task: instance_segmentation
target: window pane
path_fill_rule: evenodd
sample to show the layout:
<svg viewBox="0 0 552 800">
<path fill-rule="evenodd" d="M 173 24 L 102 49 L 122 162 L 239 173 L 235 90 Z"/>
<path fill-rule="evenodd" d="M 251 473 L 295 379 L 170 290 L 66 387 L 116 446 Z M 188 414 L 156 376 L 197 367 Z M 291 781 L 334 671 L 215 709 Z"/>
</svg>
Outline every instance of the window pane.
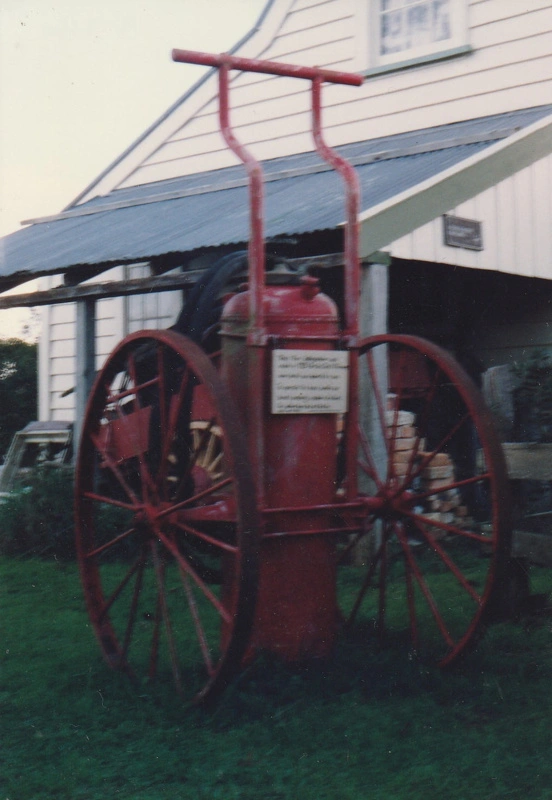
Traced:
<svg viewBox="0 0 552 800">
<path fill-rule="evenodd" d="M 433 18 L 433 41 L 441 41 L 450 38 L 452 34 L 451 30 L 450 17 L 449 0 L 433 0 L 432 6 Z"/>
<path fill-rule="evenodd" d="M 405 39 L 406 33 L 406 29 L 404 13 L 402 10 L 398 10 L 389 12 L 382 16 L 381 25 L 381 36 L 380 53 L 385 54 L 399 52 L 407 48 Z"/>
<path fill-rule="evenodd" d="M 407 20 L 409 34 L 407 48 L 418 47 L 432 42 L 429 20 L 429 9 L 427 4 L 414 6 L 408 10 Z"/>
<path fill-rule="evenodd" d="M 380 54 L 385 55 L 421 47 L 451 38 L 452 34 L 450 15 L 450 0 L 380 0 Z"/>
</svg>

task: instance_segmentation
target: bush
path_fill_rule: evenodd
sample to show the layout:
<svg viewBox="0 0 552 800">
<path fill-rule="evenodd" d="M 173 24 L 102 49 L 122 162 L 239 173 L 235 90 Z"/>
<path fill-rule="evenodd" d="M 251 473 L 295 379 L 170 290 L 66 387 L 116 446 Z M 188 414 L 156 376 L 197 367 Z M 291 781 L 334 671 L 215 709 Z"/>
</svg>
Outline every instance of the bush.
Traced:
<svg viewBox="0 0 552 800">
<path fill-rule="evenodd" d="M 36 555 L 55 556 L 61 559 L 73 558 L 75 554 L 73 514 L 73 467 L 45 464 L 31 470 L 17 485 L 14 492 L 0 502 L 0 553 L 7 555 Z"/>
<path fill-rule="evenodd" d="M 517 381 L 517 386 L 514 392 L 515 424 L 515 441 L 552 442 L 552 360 L 549 355 L 541 351 L 535 351 L 528 359 L 515 370 Z"/>
<path fill-rule="evenodd" d="M 36 419 L 37 409 L 37 345 L 28 343 L 17 339 L 0 340 L 0 455 L 4 455 L 7 451 L 15 433 L 25 427 L 28 422 Z"/>
</svg>

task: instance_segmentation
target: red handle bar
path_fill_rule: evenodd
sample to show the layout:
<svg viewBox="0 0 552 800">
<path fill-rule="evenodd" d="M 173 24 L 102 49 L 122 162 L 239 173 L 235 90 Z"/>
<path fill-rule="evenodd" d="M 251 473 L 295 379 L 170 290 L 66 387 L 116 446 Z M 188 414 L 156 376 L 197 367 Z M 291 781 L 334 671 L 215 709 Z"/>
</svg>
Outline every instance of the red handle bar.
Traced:
<svg viewBox="0 0 552 800">
<path fill-rule="evenodd" d="M 230 69 L 306 79 L 311 80 L 320 79 L 325 82 L 357 86 L 361 86 L 364 77 L 356 74 L 341 72 L 314 67 L 299 66 L 270 61 L 262 61 L 234 56 L 229 54 L 212 54 L 188 50 L 172 49 L 172 60 L 176 62 L 187 63 L 213 67 L 220 67 L 224 65 Z"/>
</svg>

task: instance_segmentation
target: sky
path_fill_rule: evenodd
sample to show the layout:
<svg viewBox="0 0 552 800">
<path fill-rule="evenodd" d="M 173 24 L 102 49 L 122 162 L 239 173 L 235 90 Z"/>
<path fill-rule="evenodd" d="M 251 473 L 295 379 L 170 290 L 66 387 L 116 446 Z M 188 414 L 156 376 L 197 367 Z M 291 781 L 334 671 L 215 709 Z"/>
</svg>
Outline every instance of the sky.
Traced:
<svg viewBox="0 0 552 800">
<path fill-rule="evenodd" d="M 170 54 L 173 47 L 218 52 L 228 50 L 254 26 L 267 0 L 64 0 L 0 0 L 0 237 L 19 229 L 21 221 L 56 213 L 71 201 L 202 75 L 204 68 L 172 63 Z M 0 337 L 19 336 L 29 314 L 21 311 L 0 311 Z"/>
</svg>

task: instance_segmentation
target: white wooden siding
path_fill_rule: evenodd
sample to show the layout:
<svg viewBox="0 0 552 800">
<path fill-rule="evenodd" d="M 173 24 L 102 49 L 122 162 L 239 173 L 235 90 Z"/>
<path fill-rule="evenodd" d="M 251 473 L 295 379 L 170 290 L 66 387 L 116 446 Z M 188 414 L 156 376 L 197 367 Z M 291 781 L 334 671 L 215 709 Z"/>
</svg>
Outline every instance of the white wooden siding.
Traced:
<svg viewBox="0 0 552 800">
<path fill-rule="evenodd" d="M 469 201 L 447 211 L 452 215 L 482 221 L 484 250 L 476 251 L 447 246 L 443 242 L 442 218 L 437 219 L 392 243 L 388 249 L 392 255 L 403 259 L 426 261 L 516 274 L 552 280 L 552 228 L 550 224 L 552 209 L 552 155 L 519 172 Z"/>
<path fill-rule="evenodd" d="M 76 307 L 72 302 L 46 308 L 39 350 L 39 419 L 44 420 L 73 420 L 75 412 L 75 393 L 62 397 L 63 393 L 75 387 Z M 125 298 L 109 298 L 98 301 L 96 305 L 96 369 L 100 369 L 107 357 L 118 343 L 126 334 L 137 330 L 166 328 L 174 323 L 182 304 L 182 292 L 166 292 L 132 296 Z M 139 264 L 113 268 L 90 282 L 117 280 L 150 276 L 151 271 L 148 265 Z M 56 276 L 43 281 L 43 288 L 52 288 L 61 284 L 61 278 Z"/>
<path fill-rule="evenodd" d="M 125 334 L 145 329 L 162 329 L 170 327 L 176 320 L 182 305 L 182 292 L 168 292 L 166 293 L 152 293 L 130 296 L 125 299 L 125 309 L 126 329 Z M 148 265 L 132 265 L 126 268 L 126 278 L 133 279 L 149 277 L 151 273 Z"/>
<path fill-rule="evenodd" d="M 369 77 L 361 88 L 324 86 L 324 121 L 329 142 L 337 145 L 541 105 L 552 100 L 552 0 L 468 0 L 468 40 L 473 52 L 459 57 Z M 552 279 L 552 158 L 547 158 L 448 212 L 483 221 L 484 251 L 477 252 L 447 247 L 442 242 L 442 222 L 440 218 L 391 244 L 390 252 L 397 257 Z M 218 133 L 217 82 L 214 76 L 205 81 L 185 102 L 179 105 L 82 197 L 82 201 L 118 188 L 173 178 L 237 163 Z M 260 30 L 245 43 L 239 55 L 350 70 L 370 64 L 365 48 L 368 35 L 361 25 L 368 0 L 275 0 Z M 238 135 L 261 160 L 311 150 L 309 86 L 305 82 L 254 74 L 232 75 L 231 120 Z M 75 384 L 75 306 L 65 305 L 45 309 L 40 354 L 40 419 L 72 419 L 74 412 L 74 394 L 62 399 L 61 394 Z M 144 327 L 166 327 L 173 322 L 180 306 L 180 293 L 104 301 L 98 304 L 97 367 L 124 333 Z M 522 320 L 510 326 L 512 339 L 505 337 L 506 329 L 480 332 L 488 364 L 515 357 L 516 348 L 552 342 L 552 331 L 547 316 L 532 321 Z"/>
<path fill-rule="evenodd" d="M 76 383 L 75 370 L 76 308 L 74 303 L 68 303 L 46 307 L 39 347 L 39 419 L 44 420 L 73 420 L 75 412 L 75 394 L 71 393 L 64 397 L 64 393 L 74 388 Z M 96 305 L 96 368 L 100 368 L 106 357 L 123 335 L 122 298 L 111 298 L 99 301 Z M 122 268 L 115 268 L 104 273 L 92 282 L 122 279 Z M 61 284 L 61 277 L 56 276 L 43 280 L 43 288 L 53 288 Z"/>
<path fill-rule="evenodd" d="M 548 0 L 470 0 L 468 7 L 469 42 L 474 52 L 461 57 L 370 77 L 360 89 L 337 86 L 324 87 L 324 120 L 329 141 L 335 145 L 547 103 L 552 96 L 552 3 Z M 239 136 L 261 160 L 312 149 L 308 87 L 301 81 L 257 75 L 236 75 L 232 82 L 232 123 Z M 322 2 L 295 1 L 283 19 L 270 45 L 257 55 L 270 59 L 351 69 L 358 60 L 358 51 L 365 38 L 360 33 L 361 10 L 368 0 L 326 0 Z M 184 108 L 175 113 L 173 132 L 153 146 L 148 156 L 133 164 L 130 158 L 127 173 L 116 185 L 130 186 L 235 164 L 235 158 L 227 150 L 218 131 L 215 79 L 206 83 L 187 116 Z"/>
</svg>

